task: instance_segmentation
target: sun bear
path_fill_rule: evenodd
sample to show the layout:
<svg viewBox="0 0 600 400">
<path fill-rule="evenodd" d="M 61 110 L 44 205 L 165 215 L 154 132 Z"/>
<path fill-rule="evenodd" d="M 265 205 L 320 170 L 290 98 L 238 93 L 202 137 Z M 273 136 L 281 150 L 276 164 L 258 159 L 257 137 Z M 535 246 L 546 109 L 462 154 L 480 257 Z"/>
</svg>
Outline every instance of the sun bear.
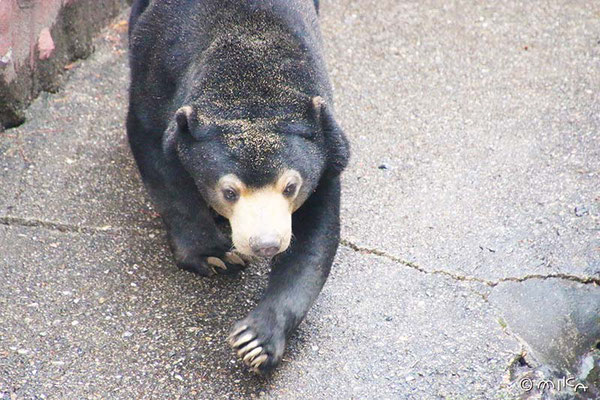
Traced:
<svg viewBox="0 0 600 400">
<path fill-rule="evenodd" d="M 318 2 L 311 0 L 136 0 L 132 7 L 129 36 L 131 77 L 127 130 L 129 143 L 145 186 L 164 222 L 176 264 L 181 268 L 205 275 L 237 273 L 252 257 L 268 258 L 271 264 L 269 283 L 256 308 L 233 326 L 229 342 L 243 362 L 255 372 L 269 372 L 281 361 L 287 337 L 303 319 L 327 280 L 339 242 L 340 174 L 348 163 L 350 145 L 332 113 L 332 90 L 323 56 L 318 19 Z M 216 225 L 219 218 L 229 220 L 230 236 Z"/>
</svg>

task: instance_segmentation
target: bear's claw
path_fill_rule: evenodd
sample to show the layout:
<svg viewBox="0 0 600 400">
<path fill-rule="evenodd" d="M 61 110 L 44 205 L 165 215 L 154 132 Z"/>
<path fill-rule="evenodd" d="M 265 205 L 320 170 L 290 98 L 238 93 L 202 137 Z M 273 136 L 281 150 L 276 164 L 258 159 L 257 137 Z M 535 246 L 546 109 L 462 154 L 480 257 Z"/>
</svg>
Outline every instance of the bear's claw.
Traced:
<svg viewBox="0 0 600 400">
<path fill-rule="evenodd" d="M 250 332 L 243 334 L 242 336 L 237 338 L 234 342 L 231 342 L 232 347 L 238 347 L 248 342 L 256 337 L 256 335 Z M 234 337 L 232 340 L 233 341 Z"/>
<path fill-rule="evenodd" d="M 243 347 L 239 348 L 238 352 L 237 350 L 237 355 L 241 358 L 243 359 L 248 352 L 253 351 L 258 348 L 260 348 L 260 342 L 257 340 L 253 340 L 247 344 Z"/>
<path fill-rule="evenodd" d="M 227 266 L 226 265 L 220 258 L 214 257 L 207 257 L 206 259 L 207 263 L 214 267 L 221 268 L 219 269 L 227 270 Z"/>
<path fill-rule="evenodd" d="M 254 348 L 254 349 L 246 354 L 242 359 L 245 362 L 249 362 L 262 352 L 262 347 L 261 346 Z M 243 354 L 239 356 L 241 357 L 242 357 Z M 239 351 L 238 354 L 239 355 Z"/>
<path fill-rule="evenodd" d="M 197 273 L 203 276 L 210 276 L 220 274 L 232 275 L 238 272 L 245 267 L 245 263 L 240 263 L 241 259 L 231 256 L 231 253 L 226 253 L 224 257 L 207 256 L 189 257 L 176 263 L 182 269 Z"/>
<path fill-rule="evenodd" d="M 229 252 L 225 253 L 225 260 L 230 263 L 235 264 L 242 265 L 240 266 L 245 266 L 245 263 L 243 259 L 236 254 L 232 252 Z"/>
</svg>

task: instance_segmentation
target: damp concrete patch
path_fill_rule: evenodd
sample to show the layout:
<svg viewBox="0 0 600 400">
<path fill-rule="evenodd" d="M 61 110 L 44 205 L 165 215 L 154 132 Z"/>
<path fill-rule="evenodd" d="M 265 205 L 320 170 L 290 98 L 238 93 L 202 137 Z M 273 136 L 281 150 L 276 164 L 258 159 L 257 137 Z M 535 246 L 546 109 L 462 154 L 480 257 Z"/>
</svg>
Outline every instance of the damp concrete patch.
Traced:
<svg viewBox="0 0 600 400">
<path fill-rule="evenodd" d="M 585 284 L 564 279 L 547 278 L 549 279 L 533 279 L 522 282 L 504 282 L 494 288 L 489 297 L 489 302 L 500 310 L 504 322 L 510 331 L 522 340 L 527 355 L 525 363 L 531 363 L 530 367 L 540 369 L 545 376 L 572 378 L 578 382 L 588 386 L 590 391 L 599 389 L 598 372 L 600 365 L 600 286 L 593 283 Z"/>
</svg>

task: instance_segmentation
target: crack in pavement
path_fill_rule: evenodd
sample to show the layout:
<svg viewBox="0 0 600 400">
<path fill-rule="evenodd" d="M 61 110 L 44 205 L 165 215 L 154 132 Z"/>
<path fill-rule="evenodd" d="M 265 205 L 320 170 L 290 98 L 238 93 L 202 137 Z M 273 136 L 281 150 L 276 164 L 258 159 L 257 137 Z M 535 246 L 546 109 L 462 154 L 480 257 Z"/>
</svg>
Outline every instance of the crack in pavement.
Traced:
<svg viewBox="0 0 600 400">
<path fill-rule="evenodd" d="M 570 275 L 562 273 L 542 274 L 531 274 L 520 277 L 507 277 L 496 280 L 489 280 L 473 276 L 462 275 L 444 270 L 429 270 L 409 261 L 404 260 L 398 257 L 379 249 L 365 247 L 354 243 L 346 239 L 341 239 L 339 244 L 359 253 L 373 255 L 387 259 L 425 274 L 438 275 L 446 276 L 456 281 L 481 283 L 490 287 L 494 287 L 505 282 L 522 282 L 534 279 L 559 279 L 568 280 L 584 284 L 595 284 L 600 286 L 600 277 Z M 157 234 L 162 232 L 162 229 L 135 228 L 129 228 L 115 227 L 108 225 L 100 227 L 74 224 L 30 218 L 26 218 L 15 216 L 0 216 L 0 225 L 30 227 L 38 227 L 61 232 L 92 234 L 118 234 L 127 233 L 142 236 L 146 236 L 152 233 Z"/>
<path fill-rule="evenodd" d="M 458 275 L 444 270 L 438 270 L 430 271 L 412 262 L 407 261 L 378 249 L 369 248 L 358 245 L 346 239 L 341 239 L 340 244 L 351 249 L 353 251 L 365 254 L 369 254 L 382 257 L 418 271 L 425 274 L 433 274 L 444 275 L 458 281 L 468 281 L 486 284 L 490 286 L 494 286 L 493 282 L 481 278 Z"/>
<path fill-rule="evenodd" d="M 534 279 L 559 279 L 568 280 L 584 284 L 593 284 L 600 285 L 600 277 L 595 277 L 587 276 L 583 277 L 561 273 L 541 274 L 529 274 L 522 277 L 507 277 L 496 280 L 488 280 L 481 278 L 456 274 L 445 270 L 428 270 L 412 262 L 407 261 L 381 250 L 358 245 L 346 239 L 341 239 L 340 244 L 354 251 L 365 254 L 369 254 L 382 257 L 418 271 L 425 274 L 443 275 L 449 277 L 454 280 L 461 281 L 482 283 L 488 286 L 493 287 L 505 282 L 522 282 Z"/>
<path fill-rule="evenodd" d="M 34 218 L 27 218 L 12 216 L 0 216 L 0 225 L 28 227 L 39 227 L 54 231 L 74 233 L 97 234 L 95 233 L 110 234 L 114 234 L 129 233 L 142 236 L 145 236 L 151 233 L 159 233 L 160 229 L 134 228 L 136 229 L 118 227 L 114 227 L 109 225 L 98 227 L 94 226 L 80 225 L 60 222 L 43 220 Z"/>
</svg>

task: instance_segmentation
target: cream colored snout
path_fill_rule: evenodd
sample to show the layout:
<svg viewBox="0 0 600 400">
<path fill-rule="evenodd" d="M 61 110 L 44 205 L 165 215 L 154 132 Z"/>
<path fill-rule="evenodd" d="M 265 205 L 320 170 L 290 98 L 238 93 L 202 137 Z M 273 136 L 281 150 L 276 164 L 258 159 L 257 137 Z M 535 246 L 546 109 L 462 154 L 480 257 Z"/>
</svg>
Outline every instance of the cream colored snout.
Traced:
<svg viewBox="0 0 600 400">
<path fill-rule="evenodd" d="M 229 220 L 232 232 L 232 241 L 236 250 L 244 255 L 270 258 L 284 251 L 289 247 L 292 235 L 292 214 L 299 206 L 300 200 L 298 194 L 303 181 L 297 171 L 287 170 L 273 184 L 258 188 L 248 188 L 235 175 L 227 175 L 220 179 L 216 189 L 215 209 Z"/>
<path fill-rule="evenodd" d="M 291 207 L 282 194 L 272 190 L 264 189 L 239 198 L 238 203 L 234 208 L 233 213 L 229 219 L 232 231 L 232 240 L 237 250 L 244 254 L 265 257 L 271 257 L 285 250 L 289 245 L 291 237 Z"/>
</svg>

